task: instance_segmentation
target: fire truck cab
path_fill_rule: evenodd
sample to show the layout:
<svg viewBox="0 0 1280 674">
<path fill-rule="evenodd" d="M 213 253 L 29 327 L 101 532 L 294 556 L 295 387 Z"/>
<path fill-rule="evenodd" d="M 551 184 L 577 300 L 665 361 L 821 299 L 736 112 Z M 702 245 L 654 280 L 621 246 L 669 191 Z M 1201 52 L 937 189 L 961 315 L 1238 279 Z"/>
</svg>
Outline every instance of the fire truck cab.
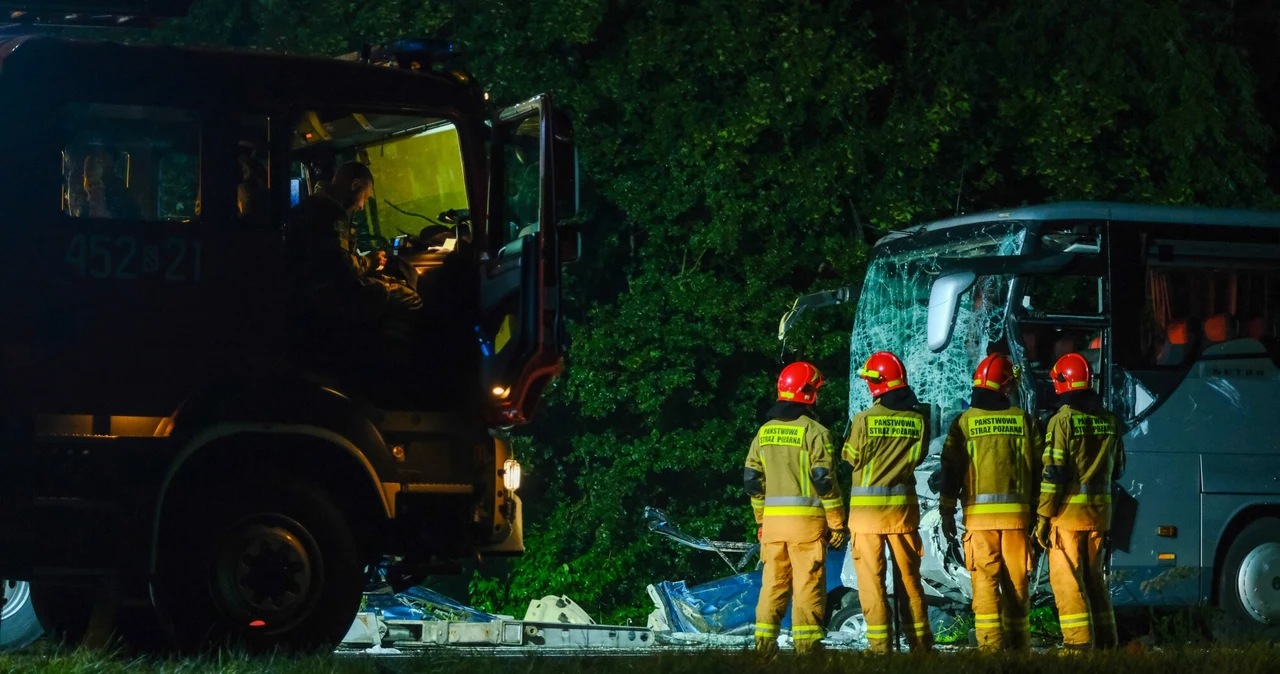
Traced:
<svg viewBox="0 0 1280 674">
<path fill-rule="evenodd" d="M 0 252 L 6 291 L 0 333 L 0 574 L 15 600 L 30 601 L 46 630 L 91 639 L 149 617 L 179 646 L 191 648 L 233 640 L 254 648 L 326 646 L 342 638 L 372 576 L 408 583 L 468 556 L 521 554 L 520 475 L 504 430 L 528 422 L 546 385 L 560 370 L 564 345 L 559 308 L 561 265 L 578 257 L 578 232 L 564 221 L 576 214 L 576 157 L 568 122 L 545 95 L 496 111 L 469 75 L 435 68 L 422 43 L 388 48 L 383 68 L 375 51 L 345 60 L 132 45 L 25 35 L 0 42 L 0 224 L 7 240 Z M 408 352 L 383 350 L 385 330 L 340 306 L 316 313 L 298 288 L 282 229 L 297 205 L 316 194 L 341 164 L 362 163 L 374 177 L 374 194 L 353 218 L 360 253 L 384 249 L 386 281 L 418 292 L 423 320 Z M 0 9 L 17 20 L 26 8 Z"/>
</svg>

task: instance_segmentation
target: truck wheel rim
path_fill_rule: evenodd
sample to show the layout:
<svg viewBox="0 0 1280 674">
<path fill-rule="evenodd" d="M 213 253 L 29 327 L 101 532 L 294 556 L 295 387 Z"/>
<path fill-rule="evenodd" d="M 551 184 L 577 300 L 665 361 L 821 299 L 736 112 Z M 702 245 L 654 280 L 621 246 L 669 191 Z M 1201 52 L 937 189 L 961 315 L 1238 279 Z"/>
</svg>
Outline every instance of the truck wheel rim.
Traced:
<svg viewBox="0 0 1280 674">
<path fill-rule="evenodd" d="M 241 628 L 274 631 L 292 626 L 304 618 L 313 604 L 320 585 L 319 558 L 314 542 L 302 526 L 288 518 L 274 517 L 251 520 L 235 527 L 223 540 L 218 549 L 214 571 L 214 595 L 222 612 L 234 624 Z"/>
<path fill-rule="evenodd" d="M 1269 624 L 1280 621 L 1280 543 L 1271 542 L 1256 546 L 1243 560 L 1237 578 L 1238 596 L 1247 613 L 1255 620 L 1261 623 Z"/>
<path fill-rule="evenodd" d="M 24 609 L 30 600 L 30 588 L 28 583 L 24 581 L 3 580 L 5 602 L 0 612 L 0 620 L 8 620 Z"/>
</svg>

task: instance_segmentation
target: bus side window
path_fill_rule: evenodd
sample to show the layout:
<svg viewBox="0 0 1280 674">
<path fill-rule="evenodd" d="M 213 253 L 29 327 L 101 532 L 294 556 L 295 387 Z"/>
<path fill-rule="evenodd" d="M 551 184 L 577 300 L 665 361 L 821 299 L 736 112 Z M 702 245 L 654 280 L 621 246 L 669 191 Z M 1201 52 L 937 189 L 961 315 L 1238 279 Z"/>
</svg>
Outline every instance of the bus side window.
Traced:
<svg viewBox="0 0 1280 674">
<path fill-rule="evenodd" d="M 1244 338 L 1255 339 L 1267 344 L 1275 342 L 1280 311 L 1280 246 L 1215 241 L 1157 240 L 1152 243 L 1148 258 L 1145 318 L 1147 334 L 1154 337 L 1146 340 L 1146 365 L 1158 368 L 1186 367 L 1205 349 L 1227 342 Z"/>
</svg>

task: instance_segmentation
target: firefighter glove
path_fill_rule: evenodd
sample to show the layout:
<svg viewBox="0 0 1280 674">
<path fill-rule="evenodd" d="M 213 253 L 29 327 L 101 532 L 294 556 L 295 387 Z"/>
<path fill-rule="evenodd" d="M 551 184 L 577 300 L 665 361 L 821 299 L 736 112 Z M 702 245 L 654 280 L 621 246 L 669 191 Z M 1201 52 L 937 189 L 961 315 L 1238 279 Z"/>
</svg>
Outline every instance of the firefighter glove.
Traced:
<svg viewBox="0 0 1280 674">
<path fill-rule="evenodd" d="M 955 517 L 955 511 L 951 509 L 943 509 L 939 511 L 941 518 L 941 530 L 946 539 L 949 544 L 955 541 L 958 535 Z"/>
<path fill-rule="evenodd" d="M 1035 528 L 1034 536 L 1038 544 L 1045 550 L 1049 550 L 1051 545 L 1050 536 L 1050 521 L 1048 517 L 1040 516 Z"/>
<path fill-rule="evenodd" d="M 830 532 L 829 546 L 833 549 L 841 549 L 848 541 L 848 532 L 844 529 L 839 529 Z"/>
<path fill-rule="evenodd" d="M 945 557 L 951 559 L 959 564 L 963 564 L 963 557 L 959 541 L 954 509 L 943 509 L 939 511 L 941 518 L 941 523 L 940 527 L 945 540 Z"/>
<path fill-rule="evenodd" d="M 762 526 L 758 526 L 757 529 L 757 539 L 758 541 L 762 541 Z"/>
</svg>

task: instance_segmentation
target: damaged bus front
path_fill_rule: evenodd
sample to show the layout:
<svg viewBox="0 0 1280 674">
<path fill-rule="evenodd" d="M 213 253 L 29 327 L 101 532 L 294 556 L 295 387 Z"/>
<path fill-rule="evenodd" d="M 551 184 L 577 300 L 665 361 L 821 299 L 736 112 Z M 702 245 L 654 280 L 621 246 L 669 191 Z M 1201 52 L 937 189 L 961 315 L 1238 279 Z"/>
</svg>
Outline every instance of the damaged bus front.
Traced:
<svg viewBox="0 0 1280 674">
<path fill-rule="evenodd" d="M 862 288 L 850 345 L 855 369 L 875 350 L 892 350 L 905 360 L 917 396 L 932 409 L 931 465 L 935 466 L 945 428 L 968 404 L 973 369 L 988 352 L 1008 353 L 1023 373 L 1014 402 L 1045 420 L 1058 407 L 1047 374 L 1058 357 L 1075 350 L 1094 365 L 1097 391 L 1125 423 L 1128 470 L 1113 492 L 1117 516 L 1110 542 L 1113 595 L 1116 605 L 1219 605 L 1229 629 L 1263 629 L 1280 620 L 1280 594 L 1273 571 L 1280 562 L 1280 455 L 1271 403 L 1280 389 L 1276 342 L 1280 298 L 1280 213 L 1088 203 L 1065 203 L 959 217 L 892 233 L 878 242 Z M 962 567 L 941 558 L 936 514 L 936 475 L 921 480 L 924 537 L 933 559 L 925 559 L 925 575 L 968 585 Z M 855 376 L 850 397 L 850 414 L 870 405 L 868 393 Z M 1041 584 L 1037 604 L 1047 600 L 1048 584 Z"/>
</svg>

